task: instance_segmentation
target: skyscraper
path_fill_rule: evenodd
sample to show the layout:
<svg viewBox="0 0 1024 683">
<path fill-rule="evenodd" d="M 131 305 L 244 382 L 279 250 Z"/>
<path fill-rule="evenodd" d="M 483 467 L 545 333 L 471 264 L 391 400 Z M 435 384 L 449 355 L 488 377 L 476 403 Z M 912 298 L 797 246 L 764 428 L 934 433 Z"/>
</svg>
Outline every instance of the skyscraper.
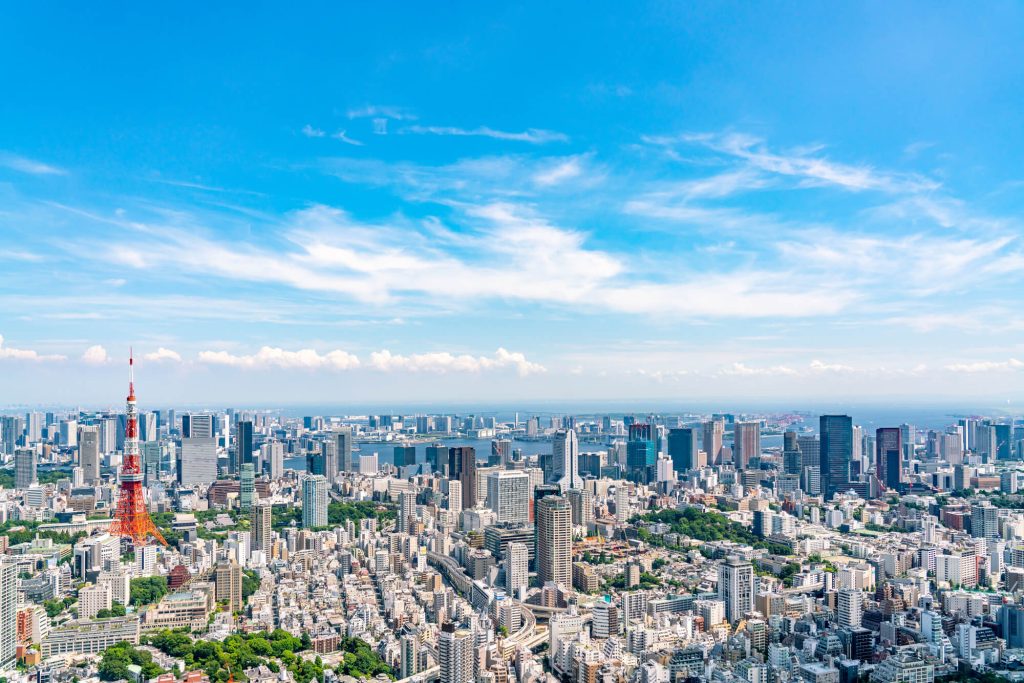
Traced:
<svg viewBox="0 0 1024 683">
<path fill-rule="evenodd" d="M 398 516 L 396 520 L 396 532 L 406 534 L 410 533 L 411 525 L 411 521 L 415 514 L 416 504 L 416 494 L 411 491 L 402 491 L 399 496 Z"/>
<path fill-rule="evenodd" d="M 897 428 L 877 428 L 876 433 L 875 445 L 876 453 L 876 476 L 883 487 L 887 489 L 898 490 L 900 486 L 902 477 L 902 455 L 901 430 Z"/>
<path fill-rule="evenodd" d="M 253 462 L 254 439 L 253 438 L 253 425 L 252 421 L 246 420 L 237 422 L 236 433 L 236 454 L 235 467 L 234 471 L 238 471 L 241 465 Z"/>
<path fill-rule="evenodd" d="M 437 647 L 440 683 L 472 683 L 475 679 L 473 659 L 473 643 L 472 634 L 469 630 L 457 629 L 454 624 L 449 622 L 444 624 L 438 637 Z"/>
<path fill-rule="evenodd" d="M 17 587 L 18 565 L 14 562 L 7 561 L 7 556 L 3 556 L 0 560 L 0 671 L 6 671 L 14 668 L 16 661 L 17 637 L 17 618 L 18 592 Z"/>
<path fill-rule="evenodd" d="M 667 441 L 668 454 L 673 463 L 673 469 L 678 473 L 684 473 L 691 470 L 696 469 L 699 449 L 698 431 L 694 428 L 677 428 L 669 430 Z"/>
<path fill-rule="evenodd" d="M 79 462 L 83 472 L 83 482 L 87 485 L 93 485 L 99 482 L 100 476 L 100 461 L 99 430 L 94 426 L 80 426 L 78 436 Z"/>
<path fill-rule="evenodd" d="M 736 556 L 730 556 L 719 566 L 718 589 L 719 596 L 725 604 L 726 620 L 732 623 L 741 618 L 753 609 L 754 582 L 754 572 L 751 563 Z"/>
<path fill-rule="evenodd" d="M 395 446 L 393 451 L 394 455 L 393 459 L 395 467 L 400 468 L 404 466 L 414 465 L 416 461 L 416 450 L 415 446 Z"/>
<path fill-rule="evenodd" d="M 733 460 L 736 470 L 742 470 L 748 468 L 752 459 L 761 457 L 760 422 L 737 422 L 734 426 L 734 439 Z"/>
<path fill-rule="evenodd" d="M 249 510 L 253 503 L 255 488 L 255 472 L 253 463 L 242 463 L 239 478 L 239 505 L 242 510 Z"/>
<path fill-rule="evenodd" d="M 571 583 L 572 524 L 571 508 L 566 498 L 559 496 L 546 496 L 536 503 L 537 550 L 536 554 L 538 579 L 541 585 L 551 582 L 569 587 Z"/>
<path fill-rule="evenodd" d="M 426 460 L 430 467 L 430 472 L 439 472 L 448 476 L 449 460 L 449 448 L 441 444 L 434 444 L 426 447 Z"/>
<path fill-rule="evenodd" d="M 214 438 L 213 417 L 211 414 L 204 413 L 200 414 L 195 413 L 191 413 L 182 416 L 182 429 L 183 437 L 188 438 Z"/>
<path fill-rule="evenodd" d="M 646 483 L 653 480 L 651 468 L 657 465 L 657 453 L 653 438 L 653 430 L 651 425 L 646 423 L 635 423 L 630 425 L 627 444 L 627 467 L 633 480 Z"/>
<path fill-rule="evenodd" d="M 214 577 L 216 598 L 218 602 L 227 602 L 230 612 L 236 612 L 242 610 L 242 575 L 241 566 L 233 561 L 222 561 L 216 565 Z"/>
<path fill-rule="evenodd" d="M 859 589 L 851 588 L 845 588 L 839 590 L 837 597 L 837 602 L 838 622 L 840 626 L 847 627 L 860 627 L 862 620 L 863 593 Z"/>
<path fill-rule="evenodd" d="M 551 480 L 559 485 L 563 494 L 570 489 L 582 488 L 582 480 L 579 474 L 578 459 L 578 439 L 575 429 L 560 429 L 554 434 L 552 449 L 552 475 Z"/>
<path fill-rule="evenodd" d="M 37 475 L 37 457 L 34 448 L 20 448 L 15 450 L 15 488 L 24 490 L 34 485 L 38 482 Z"/>
<path fill-rule="evenodd" d="M 716 419 L 702 423 L 703 439 L 703 449 L 707 455 L 709 465 L 715 465 L 720 464 L 723 441 L 724 429 L 724 420 Z"/>
<path fill-rule="evenodd" d="M 284 467 L 283 466 L 284 455 L 283 444 L 279 442 L 275 441 L 274 442 L 266 443 L 261 446 L 261 466 L 262 470 L 275 480 L 283 476 Z"/>
<path fill-rule="evenodd" d="M 846 415 L 821 415 L 820 420 L 820 472 L 822 489 L 825 499 L 829 499 L 837 492 L 844 490 L 849 482 L 850 465 L 853 453 L 853 427 L 851 417 Z"/>
<path fill-rule="evenodd" d="M 351 427 L 346 426 L 338 428 L 335 437 L 337 452 L 337 461 L 338 471 L 343 472 L 351 472 L 357 469 L 356 465 L 353 461 L 352 448 L 352 431 Z"/>
<path fill-rule="evenodd" d="M 449 459 L 457 471 L 457 476 L 462 486 L 462 506 L 464 510 L 469 510 L 475 507 L 477 499 L 476 478 L 476 455 L 474 447 L 452 447 L 449 452 Z"/>
<path fill-rule="evenodd" d="M 252 543 L 254 550 L 262 550 L 269 556 L 271 548 L 272 516 L 272 506 L 268 503 L 258 503 L 252 506 L 251 515 Z"/>
<path fill-rule="evenodd" d="M 569 501 L 572 513 L 572 521 L 574 525 L 582 526 L 586 527 L 595 520 L 593 497 L 590 491 L 586 489 L 572 489 L 567 492 L 566 496 Z"/>
<path fill-rule="evenodd" d="M 529 519 L 530 481 L 529 475 L 523 471 L 499 470 L 490 474 L 487 478 L 487 506 L 495 512 L 498 523 L 527 523 Z"/>
<path fill-rule="evenodd" d="M 302 527 L 307 528 L 319 528 L 328 526 L 328 510 L 327 479 L 321 475 L 308 475 L 302 481 L 303 506 L 302 511 Z"/>
<path fill-rule="evenodd" d="M 529 549 L 526 543 L 510 542 L 507 545 L 505 560 L 505 585 L 506 591 L 510 596 L 518 597 L 521 589 L 526 588 L 529 582 L 528 572 L 529 568 Z"/>
<path fill-rule="evenodd" d="M 178 463 L 178 481 L 183 486 L 193 486 L 201 484 L 211 484 L 217 477 L 217 453 L 215 441 L 212 437 L 202 438 L 183 438 Z"/>
</svg>

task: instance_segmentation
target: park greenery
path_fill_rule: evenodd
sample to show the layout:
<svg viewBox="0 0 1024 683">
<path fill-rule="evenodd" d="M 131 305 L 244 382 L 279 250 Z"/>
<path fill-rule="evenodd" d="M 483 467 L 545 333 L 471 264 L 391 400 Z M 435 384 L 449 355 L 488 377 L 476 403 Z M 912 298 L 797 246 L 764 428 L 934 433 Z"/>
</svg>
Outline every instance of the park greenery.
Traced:
<svg viewBox="0 0 1024 683">
<path fill-rule="evenodd" d="M 759 537 L 746 527 L 717 512 L 703 511 L 697 508 L 688 508 L 684 510 L 666 509 L 633 518 L 633 523 L 663 523 L 670 527 L 671 532 L 689 538 L 707 542 L 722 541 L 729 541 L 753 547 L 766 549 L 773 554 L 782 555 L 792 554 L 792 550 L 786 545 L 772 542 Z M 651 533 L 645 527 L 640 527 L 637 534 L 640 539 L 653 545 L 664 545 L 664 539 Z"/>
<path fill-rule="evenodd" d="M 314 680 L 323 681 L 324 666 L 319 657 L 311 658 L 298 657 L 298 653 L 310 650 L 313 643 L 307 634 L 299 638 L 281 629 L 271 631 L 231 635 L 222 642 L 208 641 L 195 641 L 185 630 L 165 630 L 143 636 L 143 641 L 172 657 L 183 660 L 188 670 L 203 669 L 212 682 L 222 683 L 232 677 L 237 681 L 245 680 L 244 670 L 264 664 L 276 673 L 283 666 L 294 675 L 297 683 L 309 683 Z M 339 649 L 345 654 L 337 668 L 338 673 L 369 679 L 381 672 L 393 678 L 393 672 L 365 641 L 357 638 L 341 638 Z"/>
<path fill-rule="evenodd" d="M 160 576 L 154 576 L 152 577 L 140 577 L 131 579 L 130 588 L 130 596 L 129 600 L 130 604 L 137 607 L 158 602 L 168 591 L 168 581 L 166 577 Z"/>
<path fill-rule="evenodd" d="M 98 669 L 99 678 L 104 681 L 110 681 L 133 680 L 128 668 L 132 665 L 140 666 L 141 670 L 142 680 L 151 680 L 165 671 L 153 661 L 153 655 L 149 652 L 136 649 L 129 642 L 121 642 L 103 651 Z"/>
</svg>

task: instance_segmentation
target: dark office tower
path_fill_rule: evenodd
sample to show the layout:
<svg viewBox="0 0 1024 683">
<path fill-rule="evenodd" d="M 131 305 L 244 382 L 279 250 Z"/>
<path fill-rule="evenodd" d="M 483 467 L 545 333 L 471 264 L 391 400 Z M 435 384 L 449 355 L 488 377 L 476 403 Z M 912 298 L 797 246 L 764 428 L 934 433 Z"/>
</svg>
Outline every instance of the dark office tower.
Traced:
<svg viewBox="0 0 1024 683">
<path fill-rule="evenodd" d="M 307 454 L 307 471 L 313 475 L 320 475 L 326 477 L 326 459 L 322 452 L 311 452 Z"/>
<path fill-rule="evenodd" d="M 303 428 L 306 430 L 311 430 L 313 425 L 313 416 L 305 416 L 301 419 L 303 419 Z"/>
<path fill-rule="evenodd" d="M 826 500 L 831 498 L 837 491 L 843 491 L 848 483 L 853 451 L 853 429 L 851 416 L 842 415 L 822 415 L 820 419 L 820 471 L 822 482 L 822 490 Z"/>
<path fill-rule="evenodd" d="M 652 425 L 645 423 L 634 423 L 629 426 L 629 439 L 627 443 L 627 465 L 633 480 L 646 483 L 649 478 L 649 471 L 652 467 L 656 467 L 657 459 L 657 454 L 654 442 L 652 438 L 653 432 Z"/>
<path fill-rule="evenodd" d="M 338 471 L 343 472 L 349 472 L 357 469 L 354 465 L 352 451 L 352 432 L 351 427 L 340 427 L 335 435 L 335 439 L 337 451 L 337 461 Z"/>
<path fill-rule="evenodd" d="M 240 471 L 240 464 L 253 464 L 253 451 L 254 447 L 253 432 L 253 422 L 248 420 L 237 422 L 236 434 L 237 466 L 234 471 Z"/>
<path fill-rule="evenodd" d="M 668 454 L 673 463 L 673 468 L 677 473 L 681 473 L 696 469 L 699 447 L 698 430 L 693 428 L 678 428 L 669 430 L 667 441 Z"/>
<path fill-rule="evenodd" d="M 995 424 L 994 426 L 996 441 L 996 460 L 1005 461 L 1011 459 L 1012 447 L 1011 432 L 1012 434 L 1012 425 L 1008 424 Z"/>
<path fill-rule="evenodd" d="M 898 489 L 901 482 L 902 469 L 901 465 L 902 453 L 902 445 L 901 430 L 897 428 L 878 428 L 876 432 L 876 477 L 885 489 Z"/>
<path fill-rule="evenodd" d="M 469 447 L 452 447 L 449 452 L 449 461 L 457 464 L 458 472 L 455 476 L 450 474 L 449 478 L 458 478 L 462 486 L 462 500 L 463 510 L 469 510 L 475 507 L 477 502 L 476 479 L 476 457 L 475 448 Z"/>
<path fill-rule="evenodd" d="M 395 446 L 393 454 L 395 467 L 400 467 L 414 465 L 416 461 L 416 450 L 415 446 Z"/>
<path fill-rule="evenodd" d="M 426 459 L 430 466 L 431 472 L 440 472 L 444 474 L 448 474 L 449 458 L 448 447 L 438 444 L 434 444 L 426 447 Z"/>
<path fill-rule="evenodd" d="M 783 436 L 783 470 L 785 474 L 792 474 L 799 475 L 803 466 L 802 454 L 800 448 L 798 438 L 796 432 L 790 431 L 786 431 Z"/>
<path fill-rule="evenodd" d="M 754 458 L 760 458 L 761 453 L 760 422 L 737 422 L 734 426 L 734 439 L 733 460 L 737 470 L 747 469 Z"/>
<path fill-rule="evenodd" d="M 327 439 L 320 444 L 321 454 L 324 463 L 323 467 L 324 471 L 323 474 L 327 480 L 329 486 L 334 484 L 337 480 L 338 466 L 337 444 L 335 440 Z"/>
</svg>

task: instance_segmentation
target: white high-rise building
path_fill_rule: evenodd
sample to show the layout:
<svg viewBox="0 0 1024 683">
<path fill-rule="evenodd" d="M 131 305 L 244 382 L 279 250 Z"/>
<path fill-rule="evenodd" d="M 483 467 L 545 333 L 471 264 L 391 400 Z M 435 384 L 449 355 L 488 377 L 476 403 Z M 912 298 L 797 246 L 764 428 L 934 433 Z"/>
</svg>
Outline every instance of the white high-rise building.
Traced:
<svg viewBox="0 0 1024 683">
<path fill-rule="evenodd" d="M 80 588 L 78 595 L 79 602 L 78 611 L 79 617 L 83 619 L 91 619 L 95 618 L 98 612 L 103 609 L 111 610 L 112 604 L 112 593 L 109 584 L 98 584 Z"/>
<path fill-rule="evenodd" d="M 487 481 L 487 506 L 495 512 L 498 523 L 529 523 L 530 477 L 523 471 L 499 470 L 489 474 Z"/>
<path fill-rule="evenodd" d="M 283 444 L 277 441 L 273 441 L 260 446 L 260 469 L 268 473 L 271 478 L 276 480 L 283 476 L 284 470 L 284 451 Z"/>
<path fill-rule="evenodd" d="M 753 609 L 754 581 L 754 572 L 751 563 L 736 556 L 730 556 L 719 566 L 718 589 L 719 596 L 725 604 L 726 618 L 730 624 L 735 622 Z"/>
<path fill-rule="evenodd" d="M 210 437 L 205 438 L 183 438 L 178 465 L 178 481 L 183 486 L 208 485 L 217 479 L 217 452 L 215 440 Z"/>
<path fill-rule="evenodd" d="M 608 638 L 618 635 L 619 627 L 618 609 L 616 605 L 603 599 L 599 599 L 594 605 L 592 611 L 592 636 L 595 638 Z"/>
<path fill-rule="evenodd" d="M 302 527 L 307 528 L 327 527 L 328 523 L 328 508 L 327 479 L 321 475 L 311 475 L 305 477 L 302 482 L 303 506 L 302 511 Z"/>
<path fill-rule="evenodd" d="M 509 542 L 506 549 L 505 564 L 505 585 L 506 591 L 510 596 L 518 598 L 522 590 L 529 586 L 529 566 L 528 547 L 525 543 Z"/>
<path fill-rule="evenodd" d="M 840 626 L 849 627 L 861 627 L 863 606 L 863 593 L 858 590 L 850 588 L 838 590 L 837 600 L 838 622 Z"/>
<path fill-rule="evenodd" d="M 559 485 L 563 494 L 571 489 L 579 489 L 583 487 L 582 479 L 579 474 L 578 462 L 579 448 L 577 435 L 574 429 L 560 429 L 554 434 L 552 449 L 552 480 Z"/>
<path fill-rule="evenodd" d="M 440 683 L 472 683 L 475 679 L 473 657 L 473 641 L 471 631 L 463 629 L 456 629 L 453 623 L 446 623 L 442 628 L 437 644 Z"/>
<path fill-rule="evenodd" d="M 0 671 L 12 670 L 16 663 L 17 635 L 17 608 L 18 598 L 17 583 L 18 567 L 16 563 L 6 561 L 6 557 L 0 560 Z"/>
<path fill-rule="evenodd" d="M 462 482 L 456 479 L 448 480 L 448 487 L 447 508 L 452 514 L 457 516 L 462 510 Z"/>
<path fill-rule="evenodd" d="M 416 502 L 416 496 L 415 492 L 409 491 L 402 491 L 399 495 L 399 503 L 398 518 L 396 521 L 396 532 L 406 534 L 410 533 L 411 525 L 411 519 L 415 516 Z"/>
<path fill-rule="evenodd" d="M 535 515 L 537 528 L 537 547 L 536 552 L 538 580 L 542 586 L 549 582 L 569 587 L 571 583 L 572 528 L 571 507 L 565 497 L 548 495 L 536 503 Z"/>
</svg>

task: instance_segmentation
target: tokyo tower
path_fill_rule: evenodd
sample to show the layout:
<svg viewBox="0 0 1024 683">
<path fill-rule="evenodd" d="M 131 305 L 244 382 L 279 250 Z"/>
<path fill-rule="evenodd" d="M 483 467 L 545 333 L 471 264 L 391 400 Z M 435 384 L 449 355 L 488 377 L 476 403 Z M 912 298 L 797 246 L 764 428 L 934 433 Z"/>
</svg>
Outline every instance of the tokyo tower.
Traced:
<svg viewBox="0 0 1024 683">
<path fill-rule="evenodd" d="M 144 546 L 150 535 L 163 545 L 168 545 L 149 516 L 144 497 L 143 482 L 138 436 L 138 423 L 134 385 L 133 355 L 130 354 L 129 364 L 130 368 L 129 394 L 127 398 L 124 455 L 120 473 L 120 488 L 115 517 L 109 529 L 110 534 L 130 539 L 135 546 Z"/>
</svg>

